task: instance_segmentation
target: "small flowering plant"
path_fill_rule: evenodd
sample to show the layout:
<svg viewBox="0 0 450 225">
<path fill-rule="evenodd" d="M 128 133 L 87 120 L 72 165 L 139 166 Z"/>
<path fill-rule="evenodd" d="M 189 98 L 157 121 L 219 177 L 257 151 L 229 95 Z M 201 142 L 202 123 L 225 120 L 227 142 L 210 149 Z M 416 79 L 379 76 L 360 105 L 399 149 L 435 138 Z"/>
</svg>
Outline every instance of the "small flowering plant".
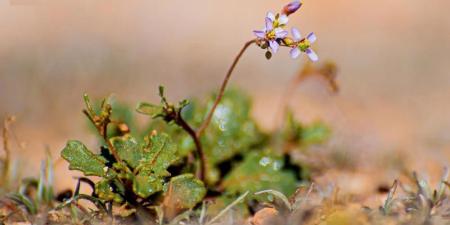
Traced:
<svg viewBox="0 0 450 225">
<path fill-rule="evenodd" d="M 302 52 L 306 53 L 312 62 L 318 61 L 318 56 L 311 48 L 311 46 L 317 39 L 314 33 L 311 33 L 304 38 L 301 35 L 300 31 L 296 28 L 292 28 L 291 31 L 292 37 L 289 37 L 289 32 L 285 29 L 289 20 L 288 16 L 294 13 L 301 7 L 302 3 L 299 1 L 295 1 L 285 6 L 280 13 L 276 14 L 268 12 L 265 18 L 265 27 L 261 30 L 255 30 L 254 33 L 257 38 L 256 42 L 261 48 L 269 50 L 266 52 L 266 56 L 269 60 L 273 54 L 277 53 L 280 47 L 282 46 L 291 48 L 290 55 L 294 59 L 299 57 Z"/>
<path fill-rule="evenodd" d="M 310 47 L 317 39 L 313 32 L 303 37 L 298 29 L 292 28 L 289 32 L 286 28 L 290 16 L 302 6 L 301 1 L 294 1 L 283 7 L 280 13 L 266 13 L 264 29 L 254 31 L 256 37 L 245 43 L 228 70 L 218 92 L 212 96 L 206 105 L 186 100 L 173 104 L 167 100 L 163 87 L 158 88 L 161 102 L 157 104 L 142 102 L 136 107 L 137 112 L 150 116 L 152 121 L 145 131 L 137 132 L 139 126 L 133 126 L 132 122 L 115 117 L 120 113 L 107 98 L 97 107 L 91 103 L 88 95 L 84 96 L 86 108 L 83 112 L 96 129 L 101 141 L 101 146 L 92 150 L 78 140 L 68 141 L 60 156 L 69 163 L 69 169 L 81 171 L 85 176 L 97 177 L 95 182 L 84 177 L 79 179 L 78 188 L 81 181 L 89 184 L 93 190 L 92 195 L 82 195 L 76 190 L 72 196 L 61 204 L 58 209 L 76 206 L 79 199 L 86 199 L 94 203 L 103 215 L 113 216 L 113 206 L 126 211 L 119 216 L 126 217 L 134 214 L 137 218 L 144 214 L 151 217 L 157 214 L 159 223 L 178 218 L 178 214 L 198 209 L 205 198 L 226 199 L 249 191 L 254 192 L 272 188 L 288 195 L 294 192 L 299 180 L 299 165 L 294 165 L 288 157 L 292 146 L 305 146 L 309 143 L 314 144 L 326 139 L 328 131 L 321 125 L 305 126 L 290 118 L 285 129 L 281 131 L 282 135 L 271 135 L 260 130 L 250 115 L 250 99 L 238 92 L 226 90 L 228 82 L 241 57 L 250 45 L 254 44 L 266 50 L 266 55 L 268 59 L 282 47 L 290 48 L 291 58 L 298 58 L 302 52 L 307 54 L 312 61 L 318 61 L 318 56 Z M 279 141 L 289 143 L 285 146 L 275 144 Z M 123 111 L 124 116 L 131 114 Z"/>
</svg>

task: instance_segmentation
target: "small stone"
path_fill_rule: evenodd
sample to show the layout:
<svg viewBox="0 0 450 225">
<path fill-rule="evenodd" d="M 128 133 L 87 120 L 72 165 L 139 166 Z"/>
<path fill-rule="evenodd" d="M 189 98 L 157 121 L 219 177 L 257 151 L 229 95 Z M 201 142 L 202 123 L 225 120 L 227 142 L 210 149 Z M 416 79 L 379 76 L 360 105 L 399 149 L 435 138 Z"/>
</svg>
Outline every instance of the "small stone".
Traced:
<svg viewBox="0 0 450 225">
<path fill-rule="evenodd" d="M 278 216 L 279 212 L 276 209 L 272 208 L 264 208 L 260 210 L 259 210 L 253 217 L 250 222 L 254 225 L 269 225 L 278 224 L 279 220 Z"/>
</svg>

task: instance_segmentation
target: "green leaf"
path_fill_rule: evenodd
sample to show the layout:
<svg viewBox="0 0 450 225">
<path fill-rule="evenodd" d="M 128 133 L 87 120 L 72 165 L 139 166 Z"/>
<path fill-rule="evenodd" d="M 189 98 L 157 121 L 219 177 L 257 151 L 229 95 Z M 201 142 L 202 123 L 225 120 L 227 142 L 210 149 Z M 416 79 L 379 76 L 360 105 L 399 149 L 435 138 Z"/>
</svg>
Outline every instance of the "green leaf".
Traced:
<svg viewBox="0 0 450 225">
<path fill-rule="evenodd" d="M 249 97 L 238 91 L 232 89 L 224 93 L 224 96 L 213 115 L 212 121 L 208 128 L 207 128 L 201 141 L 203 145 L 209 161 L 214 164 L 228 160 L 238 153 L 245 152 L 262 141 L 262 135 L 255 121 L 251 118 L 251 114 L 250 110 L 251 106 L 251 101 Z M 213 95 L 208 105 L 208 108 L 212 106 L 215 98 Z"/>
<path fill-rule="evenodd" d="M 65 148 L 62 150 L 61 155 L 65 160 L 69 162 L 69 170 L 78 170 L 82 172 L 87 176 L 101 176 L 99 177 L 105 176 L 106 161 L 103 157 L 96 155 L 86 148 L 80 141 L 72 140 L 67 143 Z"/>
<path fill-rule="evenodd" d="M 126 135 L 119 137 L 115 137 L 110 139 L 120 158 L 126 162 L 130 166 L 135 169 L 139 164 L 143 156 L 143 152 L 141 147 L 136 139 L 130 135 Z"/>
<path fill-rule="evenodd" d="M 180 100 L 178 107 L 178 108 L 182 109 L 188 105 L 190 104 L 189 100 L 185 99 L 181 101 Z"/>
<path fill-rule="evenodd" d="M 119 203 L 123 202 L 123 199 L 120 194 L 119 194 L 115 192 L 110 180 L 103 179 L 95 184 L 95 191 L 99 198 L 106 201 L 113 201 Z"/>
<path fill-rule="evenodd" d="M 256 123 L 251 116 L 251 100 L 248 96 L 237 90 L 232 89 L 224 93 L 224 96 L 213 115 L 211 123 L 205 131 L 201 141 L 208 160 L 208 174 L 206 174 L 207 180 L 210 185 L 217 182 L 220 177 L 220 173 L 215 169 L 217 164 L 229 160 L 238 154 L 243 154 L 259 144 L 264 140 L 264 136 L 260 131 Z M 213 95 L 208 103 L 208 108 L 212 106 L 215 98 Z"/>
<path fill-rule="evenodd" d="M 148 171 L 141 171 L 139 174 L 134 177 L 133 182 L 133 189 L 134 193 L 143 198 L 146 198 L 153 194 L 162 190 L 163 188 L 163 182 L 164 180 Z"/>
<path fill-rule="evenodd" d="M 83 99 L 85 103 L 85 105 L 87 109 L 87 111 L 91 116 L 95 115 L 95 114 L 90 102 L 90 98 L 88 94 L 86 93 L 83 94 Z"/>
<path fill-rule="evenodd" d="M 202 201 L 206 194 L 206 189 L 203 182 L 197 179 L 191 174 L 184 174 L 172 178 L 169 185 L 169 189 L 166 195 L 164 202 L 165 206 L 174 207 L 178 209 L 190 209 L 196 206 L 200 202 Z"/>
<path fill-rule="evenodd" d="M 133 179 L 133 191 L 141 197 L 145 198 L 163 189 L 164 177 L 171 175 L 167 170 L 168 167 L 178 160 L 177 146 L 175 145 L 167 134 L 148 135 L 145 141 L 146 143 L 143 152 L 143 159 L 139 162 L 139 166 L 136 168 L 137 174 Z"/>
<path fill-rule="evenodd" d="M 150 123 L 148 128 L 146 129 L 148 134 L 154 130 L 160 131 L 164 131 L 165 133 L 169 134 L 173 142 L 177 143 L 178 153 L 180 157 L 182 157 L 186 156 L 192 151 L 195 149 L 195 145 L 191 137 L 181 128 L 177 125 L 172 123 L 169 124 L 162 120 L 152 120 L 152 122 Z M 190 113 L 191 111 L 187 109 L 189 109 L 191 105 L 190 103 L 185 109 L 182 113 L 186 112 Z M 187 117 L 182 116 L 185 118 Z"/>
<path fill-rule="evenodd" d="M 301 140 L 302 144 L 307 145 L 314 144 L 318 144 L 322 143 L 328 139 L 331 133 L 330 129 L 323 123 L 321 122 L 316 122 L 312 124 L 307 126 L 302 129 L 301 138 Z"/>
<path fill-rule="evenodd" d="M 176 144 L 173 143 L 171 139 L 168 135 L 163 133 L 164 134 L 149 135 L 146 139 L 146 145 L 143 150 L 144 152 L 144 158 L 141 162 L 139 168 L 147 171 L 151 171 L 157 176 L 166 176 L 170 175 L 167 170 L 167 168 L 179 159 L 177 148 Z"/>
<path fill-rule="evenodd" d="M 234 194 L 243 193 L 246 191 L 255 192 L 270 189 L 278 191 L 288 196 L 294 192 L 296 188 L 296 178 L 293 171 L 282 170 L 283 162 L 282 158 L 262 152 L 250 152 L 244 159 L 244 161 L 234 168 L 224 179 L 223 185 L 229 193 Z"/>
<path fill-rule="evenodd" d="M 163 115 L 163 107 L 158 105 L 151 104 L 151 103 L 142 102 L 138 104 L 136 108 L 137 112 L 147 115 L 148 115 L 154 118 L 159 116 Z"/>
<path fill-rule="evenodd" d="M 251 109 L 251 99 L 242 92 L 235 89 L 231 89 L 226 91 L 213 116 L 211 123 L 202 136 L 201 141 L 208 160 L 208 168 L 206 176 L 208 183 L 212 184 L 216 182 L 220 179 L 220 173 L 216 166 L 217 164 L 230 159 L 234 156 L 248 151 L 255 146 L 259 145 L 265 140 L 265 136 L 260 130 L 251 116 L 250 107 Z M 184 157 L 190 152 L 195 151 L 195 145 L 190 136 L 178 126 L 172 124 L 168 124 L 161 120 L 153 120 L 150 124 L 147 130 L 149 132 L 153 130 L 163 131 L 169 134 L 172 139 L 178 144 L 178 150 L 179 156 Z M 211 95 L 206 105 L 199 104 L 199 101 L 193 100 L 181 111 L 183 118 L 193 127 L 198 127 L 202 123 L 214 102 L 216 95 Z"/>
</svg>

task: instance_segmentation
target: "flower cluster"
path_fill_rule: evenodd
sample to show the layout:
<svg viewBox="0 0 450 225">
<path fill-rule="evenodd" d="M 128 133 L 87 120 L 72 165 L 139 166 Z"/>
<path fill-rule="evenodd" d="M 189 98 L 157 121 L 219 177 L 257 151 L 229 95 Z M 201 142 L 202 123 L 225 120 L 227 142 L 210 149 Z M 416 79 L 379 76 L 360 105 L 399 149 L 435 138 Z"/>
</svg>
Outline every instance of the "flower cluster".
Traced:
<svg viewBox="0 0 450 225">
<path fill-rule="evenodd" d="M 291 48 L 290 54 L 293 59 L 298 58 L 302 52 L 306 53 L 312 61 L 318 61 L 318 56 L 311 48 L 311 46 L 317 39 L 314 33 L 311 33 L 305 37 L 303 37 L 298 29 L 294 28 L 291 29 L 291 33 L 292 37 L 288 37 L 289 33 L 285 28 L 289 20 L 288 16 L 294 13 L 301 7 L 302 3 L 299 1 L 294 1 L 285 6 L 281 11 L 281 13 L 275 14 L 271 12 L 268 12 L 265 19 L 265 27 L 261 30 L 255 30 L 254 33 L 257 37 L 257 42 L 261 48 L 268 49 L 265 57 L 270 58 L 272 54 L 277 52 L 281 46 L 287 47 Z"/>
</svg>

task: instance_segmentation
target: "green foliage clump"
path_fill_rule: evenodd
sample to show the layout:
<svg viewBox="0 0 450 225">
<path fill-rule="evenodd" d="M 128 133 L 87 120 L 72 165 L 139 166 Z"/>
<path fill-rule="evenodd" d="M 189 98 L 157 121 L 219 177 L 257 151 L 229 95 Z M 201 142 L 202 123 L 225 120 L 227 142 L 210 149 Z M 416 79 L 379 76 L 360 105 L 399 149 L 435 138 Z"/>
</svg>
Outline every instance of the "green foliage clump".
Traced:
<svg viewBox="0 0 450 225">
<path fill-rule="evenodd" d="M 213 189 L 223 190 L 223 194 L 227 196 L 237 196 L 247 191 L 258 191 L 266 189 L 274 189 L 289 195 L 293 193 L 299 182 L 297 174 L 301 172 L 285 166 L 285 155 L 290 154 L 277 148 L 273 145 L 278 137 L 283 142 L 303 148 L 316 144 L 320 144 L 326 141 L 330 134 L 329 128 L 320 122 L 307 125 L 302 124 L 294 119 L 293 115 L 289 112 L 285 122 L 286 126 L 281 130 L 274 133 L 267 133 L 261 130 L 251 115 L 252 102 L 250 97 L 236 89 L 231 89 L 225 92 L 213 115 L 211 124 L 205 129 L 204 134 L 200 138 L 207 160 L 206 183 Z M 195 150 L 195 146 L 191 137 L 179 126 L 174 123 L 164 123 L 160 120 L 152 120 L 148 126 L 148 131 L 156 129 L 166 132 L 178 142 L 184 157 Z M 181 110 L 180 114 L 188 124 L 199 127 L 214 103 L 215 95 L 214 93 L 203 105 L 197 100 L 193 100 Z M 161 117 L 161 111 L 162 107 L 148 103 L 140 103 L 137 108 L 138 112 L 149 115 L 154 118 Z M 304 166 L 299 163 L 298 167 Z"/>
<path fill-rule="evenodd" d="M 160 223 L 177 221 L 190 215 L 215 216 L 213 221 L 224 214 L 220 211 L 235 206 L 247 213 L 252 200 L 267 201 L 262 196 L 251 194 L 264 190 L 273 190 L 273 193 L 293 194 L 301 181 L 299 174 L 302 164 L 292 165 L 287 159 L 292 151 L 324 142 L 329 134 L 329 129 L 321 123 L 306 125 L 299 123 L 290 113 L 286 118 L 283 128 L 272 133 L 262 131 L 251 115 L 251 98 L 237 89 L 226 91 L 212 116 L 211 122 L 200 136 L 194 127 L 200 127 L 210 111 L 216 97 L 212 94 L 205 103 L 195 100 L 184 100 L 176 104 L 169 103 L 164 94 L 164 89 L 160 87 L 161 104 L 139 103 L 136 110 L 140 113 L 151 116 L 151 120 L 145 124 L 137 124 L 136 113 L 124 104 L 105 99 L 97 105 L 92 105 L 89 97 L 85 94 L 84 99 L 86 106 L 84 112 L 99 137 L 99 145 L 97 149 L 89 147 L 77 140 L 69 140 L 61 152 L 61 157 L 69 163 L 69 169 L 80 171 L 85 177 L 78 178 L 76 190 L 54 195 L 52 183 L 53 170 L 50 158 L 44 161 L 39 179 L 26 179 L 17 191 L 8 195 L 9 199 L 21 207 L 28 216 L 24 221 L 34 221 L 41 213 L 56 212 L 60 221 L 78 223 L 89 221 L 106 221 L 112 216 L 126 220 L 133 220 L 150 217 Z M 90 201 L 98 210 L 87 209 L 77 202 L 81 200 Z M 92 190 L 91 194 L 80 193 L 80 184 L 88 184 Z M 201 163 L 205 163 L 204 178 L 200 174 Z M 206 204 L 205 197 L 215 199 L 214 204 Z M 279 140 L 287 145 L 281 148 L 276 144 Z M 62 202 L 55 207 L 56 200 Z M 203 151 L 203 159 L 200 154 L 199 149 Z"/>
<path fill-rule="evenodd" d="M 85 113 L 95 126 L 106 145 L 101 147 L 100 153 L 95 153 L 79 141 L 69 141 L 60 154 L 69 164 L 69 169 L 81 171 L 86 176 L 93 176 L 100 177 L 99 181 L 95 183 L 93 197 L 104 204 L 111 203 L 122 205 L 126 204 L 137 207 L 147 204 L 156 205 L 155 203 L 160 202 L 157 198 L 166 195 L 168 188 L 172 185 L 183 186 L 196 185 L 196 191 L 191 191 L 187 188 L 178 188 L 173 191 L 178 196 L 186 196 L 187 208 L 193 207 L 202 200 L 206 193 L 204 183 L 188 173 L 178 174 L 172 174 L 167 170 L 180 159 L 178 148 L 169 135 L 155 131 L 144 136 L 143 140 L 139 140 L 129 133 L 119 135 L 111 137 L 107 134 L 109 121 L 110 123 L 111 108 L 107 100 L 103 101 L 100 113 L 93 111 L 88 97 L 86 95 L 85 100 L 87 108 Z M 176 182 L 182 178 L 182 183 Z"/>
<path fill-rule="evenodd" d="M 140 102 L 135 110 L 152 118 L 147 125 L 138 127 L 134 115 L 127 112 L 127 108 L 115 103 L 121 109 L 115 111 L 107 98 L 103 100 L 99 108 L 95 110 L 86 94 L 85 98 L 86 108 L 85 113 L 101 138 L 99 151 L 88 149 L 82 142 L 74 140 L 68 142 L 60 154 L 69 164 L 69 169 L 81 171 L 86 176 L 93 176 L 101 178 L 96 182 L 92 182 L 93 192 L 90 196 L 76 192 L 70 202 L 76 200 L 78 196 L 93 202 L 106 212 L 111 214 L 113 205 L 133 208 L 132 214 L 137 214 L 142 207 L 153 210 L 163 218 L 172 218 L 182 211 L 196 208 L 210 192 L 215 194 L 218 204 L 226 203 L 245 193 L 270 189 L 288 195 L 294 193 L 300 181 L 299 176 L 301 164 L 294 166 L 288 165 L 289 151 L 285 151 L 274 144 L 280 137 L 282 142 L 302 148 L 325 141 L 329 134 L 329 129 L 320 122 L 306 126 L 296 121 L 290 113 L 286 118 L 285 126 L 280 130 L 272 134 L 261 130 L 251 115 L 251 99 L 240 91 L 233 89 L 225 92 L 221 101 L 212 115 L 211 122 L 201 135 L 193 128 L 201 125 L 214 103 L 215 95 L 211 96 L 204 105 L 197 100 L 188 101 L 184 100 L 176 104 L 169 103 L 165 96 L 164 88 L 160 87 L 159 92 L 161 99 L 160 104 Z M 248 199 L 261 199 L 254 195 L 249 195 Z M 119 111 L 118 115 L 112 114 Z"/>
<path fill-rule="evenodd" d="M 225 92 L 222 100 L 213 115 L 211 124 L 206 129 L 203 136 L 199 138 L 207 157 L 207 169 L 206 180 L 208 184 L 216 184 L 221 178 L 222 175 L 217 167 L 221 163 L 227 161 L 237 155 L 241 155 L 253 150 L 253 148 L 265 142 L 265 136 L 258 127 L 256 123 L 250 116 L 251 102 L 250 98 L 241 92 L 235 89 Z M 153 120 L 149 125 L 148 130 L 158 129 L 166 132 L 179 141 L 182 153 L 186 155 L 196 149 L 192 139 L 182 128 L 174 124 L 162 124 L 160 120 Z M 199 126 L 211 107 L 216 95 L 212 95 L 204 106 L 195 100 L 191 101 L 181 112 L 182 117 L 190 124 L 194 126 Z M 144 110 L 142 106 L 148 106 L 148 104 L 141 103 L 138 108 L 138 112 L 148 112 L 148 110 Z"/>
</svg>

